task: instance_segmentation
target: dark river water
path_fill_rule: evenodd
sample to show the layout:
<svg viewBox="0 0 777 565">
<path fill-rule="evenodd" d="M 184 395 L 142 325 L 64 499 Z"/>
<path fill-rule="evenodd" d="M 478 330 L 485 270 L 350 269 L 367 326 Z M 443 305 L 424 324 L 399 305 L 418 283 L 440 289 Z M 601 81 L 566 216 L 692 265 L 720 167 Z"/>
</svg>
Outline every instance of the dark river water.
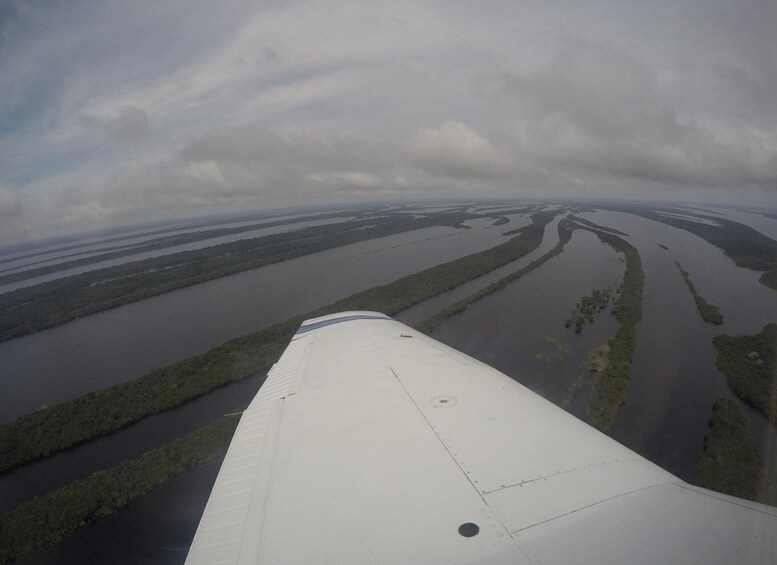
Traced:
<svg viewBox="0 0 777 565">
<path fill-rule="evenodd" d="M 501 233 L 527 222 L 518 217 L 511 225 L 462 231 L 439 228 L 357 244 L 192 287 L 80 320 L 53 330 L 0 344 L 0 386 L 17 397 L 0 399 L 0 412 L 6 421 L 45 402 L 53 402 L 138 375 L 154 367 L 200 352 L 227 338 L 253 331 L 371 286 L 504 241 Z M 753 333 L 777 319 L 777 293 L 758 283 L 760 273 L 737 268 L 722 252 L 688 232 L 627 214 L 599 211 L 582 217 L 625 231 L 642 256 L 645 273 L 645 288 L 631 388 L 610 435 L 685 479 L 689 478 L 702 447 L 703 435 L 715 396 L 733 396 L 715 365 L 711 339 L 721 333 Z M 578 299 L 595 288 L 616 287 L 624 267 L 617 254 L 589 232 L 576 231 L 563 254 L 436 328 L 434 337 L 492 365 L 556 403 L 585 419 L 590 377 L 581 364 L 590 350 L 608 339 L 617 329 L 609 308 L 578 336 L 563 325 Z M 22 563 L 182 563 L 218 469 L 218 461 L 177 477 L 109 519 L 91 525 L 64 542 L 18 561 Z M 0 498 L 6 511 L 33 492 L 43 492 L 94 470 L 109 466 L 206 423 L 251 399 L 262 379 L 256 377 L 229 386 L 169 412 L 146 419 L 115 434 L 0 477 Z M 538 257 L 557 243 L 556 222 L 547 227 L 542 248 L 504 268 L 400 314 L 398 319 L 412 324 Z M 702 296 L 722 309 L 726 324 L 716 327 L 701 320 L 692 298 L 673 261 L 678 259 L 689 272 Z M 759 414 L 743 406 L 767 461 L 773 486 L 777 467 L 774 427 Z"/>
<path fill-rule="evenodd" d="M 396 319 L 408 325 L 412 325 L 436 313 L 445 307 L 458 301 L 497 280 L 530 263 L 554 247 L 559 242 L 558 229 L 558 224 L 565 215 L 559 215 L 547 225 L 544 231 L 542 243 L 533 251 L 515 261 L 442 294 L 427 301 L 418 304 L 398 314 Z"/>
<path fill-rule="evenodd" d="M 620 281 L 623 265 L 616 253 L 589 231 L 576 231 L 563 253 L 549 260 L 541 268 L 526 275 L 506 288 L 479 301 L 462 313 L 443 322 L 433 333 L 433 337 L 498 369 L 557 404 L 561 404 L 580 375 L 588 374 L 579 366 L 586 358 L 588 351 L 606 341 L 616 328 L 613 316 L 608 312 L 602 313 L 593 325 L 585 327 L 579 336 L 563 325 L 580 298 L 595 289 L 616 288 Z M 550 339 L 569 351 L 558 359 L 537 359 L 538 354 L 559 355 L 560 350 Z"/>
<path fill-rule="evenodd" d="M 721 334 L 751 334 L 760 331 L 766 323 L 777 322 L 777 294 L 757 281 L 761 273 L 739 268 L 718 249 L 686 231 L 628 214 L 601 211 L 581 214 L 584 218 L 631 234 L 627 239 L 639 250 L 645 272 L 642 320 L 637 328 L 637 345 L 629 394 L 609 435 L 684 479 L 691 479 L 703 445 L 704 433 L 715 397 L 722 395 L 736 399 L 749 420 L 765 461 L 772 490 L 770 502 L 777 503 L 777 435 L 773 423 L 737 399 L 716 367 L 712 337 Z M 616 330 L 612 320 L 599 320 L 583 337 L 577 350 L 571 348 L 566 360 L 549 369 L 532 358 L 559 319 L 566 315 L 570 302 L 591 289 L 595 273 L 587 271 L 599 256 L 594 248 L 580 247 L 578 231 L 565 253 L 506 289 L 478 303 L 440 326 L 434 334 L 437 338 L 492 365 L 559 405 L 566 397 L 569 386 L 581 373 L 575 364 L 584 359 L 587 349 L 605 340 Z M 674 261 L 679 261 L 691 276 L 700 294 L 722 309 L 726 322 L 720 326 L 705 323 Z M 576 416 L 586 419 L 587 387 L 583 386 L 568 407 Z M 758 226 L 766 232 L 764 221 Z"/>
<path fill-rule="evenodd" d="M 270 223 L 280 220 L 294 220 L 305 221 L 306 217 L 319 213 L 319 211 L 294 214 L 281 214 L 254 216 L 245 216 L 239 221 L 234 217 L 187 220 L 137 228 L 128 228 L 117 231 L 89 236 L 82 236 L 64 241 L 46 241 L 36 242 L 32 247 L 19 251 L 0 247 L 0 271 L 4 272 L 8 269 L 18 268 L 33 262 L 61 261 L 66 256 L 85 256 L 121 248 L 131 248 L 157 239 L 183 234 L 221 228 L 227 228 Z"/>
<path fill-rule="evenodd" d="M 759 332 L 766 323 L 777 322 L 777 293 L 758 282 L 760 272 L 739 268 L 717 248 L 688 232 L 657 222 L 626 214 L 601 211 L 584 217 L 629 233 L 631 243 L 639 250 L 645 271 L 645 286 L 643 298 L 643 318 L 637 330 L 637 348 L 627 403 L 622 407 L 611 435 L 663 467 L 685 479 L 690 479 L 703 445 L 703 437 L 714 400 L 719 395 L 735 398 L 751 422 L 751 427 L 764 456 L 772 487 L 772 504 L 777 503 L 777 438 L 774 425 L 736 398 L 716 367 L 712 337 L 721 334 L 750 334 Z M 724 316 L 724 325 L 718 326 L 706 323 L 701 319 L 692 297 L 674 262 L 678 260 L 689 273 L 700 295 L 720 308 Z M 670 248 L 664 251 L 658 243 Z"/>
<path fill-rule="evenodd" d="M 440 227 L 429 228 L 361 242 L 207 282 L 89 316 L 52 329 L 0 343 L 0 422 L 8 422 L 45 404 L 58 403 L 96 389 L 122 382 L 156 368 L 204 351 L 228 339 L 255 331 L 373 286 L 389 282 L 407 274 L 496 245 L 506 239 L 502 232 L 527 224 L 528 218 L 515 217 L 512 223 L 490 228 L 492 220 L 478 221 L 469 230 Z"/>
<path fill-rule="evenodd" d="M 251 238 L 262 237 L 294 230 L 343 222 L 352 218 L 334 218 L 321 220 L 303 221 L 292 224 L 262 228 L 229 235 L 222 236 L 146 251 L 139 250 L 131 255 L 99 261 L 76 267 L 66 268 L 44 275 L 35 276 L 30 278 L 7 284 L 0 285 L 0 293 L 9 292 L 16 289 L 85 272 L 123 264 L 132 261 L 137 261 L 170 254 L 198 249 Z M 64 253 L 52 259 L 29 265 L 23 268 L 11 269 L 0 274 L 5 274 L 21 272 L 43 266 L 54 265 L 76 259 L 99 255 L 104 252 L 98 251 L 92 253 L 86 253 L 77 257 L 65 257 L 70 253 Z"/>
</svg>

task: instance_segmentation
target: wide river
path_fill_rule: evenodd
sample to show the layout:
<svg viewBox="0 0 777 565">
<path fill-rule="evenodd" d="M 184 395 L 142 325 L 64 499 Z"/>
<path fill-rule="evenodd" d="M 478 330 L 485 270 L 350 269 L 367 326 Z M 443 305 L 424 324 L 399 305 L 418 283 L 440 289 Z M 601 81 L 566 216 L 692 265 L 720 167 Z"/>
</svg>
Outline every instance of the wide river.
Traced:
<svg viewBox="0 0 777 565">
<path fill-rule="evenodd" d="M 5 390 L 25 389 L 14 399 L 0 399 L 4 420 L 48 402 L 56 402 L 110 384 L 206 349 L 227 338 L 246 333 L 369 287 L 503 241 L 501 233 L 527 222 L 516 216 L 511 224 L 488 229 L 485 223 L 467 231 L 437 228 L 374 240 L 290 261 L 178 291 L 80 320 L 53 330 L 0 344 L 0 368 L 12 360 L 21 371 L 2 383 Z M 759 273 L 736 267 L 721 251 L 688 232 L 628 214 L 599 211 L 581 215 L 589 220 L 624 231 L 641 255 L 645 272 L 643 318 L 637 328 L 637 349 L 627 403 L 621 409 L 610 435 L 685 479 L 690 478 L 702 446 L 704 431 L 715 396 L 734 397 L 715 365 L 711 338 L 721 333 L 755 333 L 767 322 L 777 322 L 777 293 L 758 283 Z M 618 255 L 589 232 L 576 231 L 563 254 L 436 328 L 434 337 L 492 365 L 556 403 L 585 419 L 590 377 L 581 365 L 589 351 L 612 336 L 617 326 L 608 309 L 578 335 L 563 325 L 578 299 L 595 288 L 616 288 L 624 267 Z M 20 563 L 182 563 L 219 466 L 218 461 L 177 477 L 107 520 L 91 525 L 57 546 L 33 554 Z M 117 450 L 133 458 L 156 433 L 159 443 L 226 413 L 255 392 L 259 379 L 247 379 L 165 414 L 153 416 L 118 433 L 5 476 L 10 482 L 0 481 L 0 497 L 17 502 L 12 490 L 42 491 L 80 475 L 85 469 L 102 468 L 119 460 Z M 556 221 L 547 228 L 542 248 L 512 265 L 400 314 L 398 318 L 411 324 L 522 265 L 553 246 L 557 240 Z M 743 406 L 766 460 L 773 486 L 777 467 L 774 427 L 759 414 Z M 693 279 L 701 295 L 724 311 L 725 323 L 716 327 L 702 321 L 674 261 L 680 261 Z M 46 477 L 60 467 L 70 469 L 72 476 L 47 483 Z M 759 229 L 767 233 L 770 224 L 759 219 Z M 69 350 L 90 346 L 80 355 Z M 94 352 L 108 348 L 104 356 Z"/>
<path fill-rule="evenodd" d="M 491 227 L 493 220 L 474 220 L 471 229 L 433 227 L 365 241 L 290 260 L 196 285 L 92 315 L 48 330 L 0 343 L 0 423 L 7 422 L 47 404 L 59 403 L 90 391 L 125 381 L 156 368 L 202 352 L 228 339 L 255 331 L 373 286 L 388 283 L 402 276 L 491 247 L 506 240 L 503 232 L 528 224 L 528 218 L 514 216 L 509 224 Z"/>
</svg>

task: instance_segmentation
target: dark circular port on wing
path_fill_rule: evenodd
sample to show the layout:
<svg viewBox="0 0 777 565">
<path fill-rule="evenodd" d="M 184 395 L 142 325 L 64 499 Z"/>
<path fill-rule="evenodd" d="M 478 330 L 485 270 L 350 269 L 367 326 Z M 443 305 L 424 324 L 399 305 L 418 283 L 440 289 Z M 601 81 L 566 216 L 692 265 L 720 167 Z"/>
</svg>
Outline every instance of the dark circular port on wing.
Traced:
<svg viewBox="0 0 777 565">
<path fill-rule="evenodd" d="M 472 523 L 464 523 L 459 526 L 458 530 L 459 534 L 465 537 L 473 537 L 479 533 L 479 525 Z"/>
</svg>

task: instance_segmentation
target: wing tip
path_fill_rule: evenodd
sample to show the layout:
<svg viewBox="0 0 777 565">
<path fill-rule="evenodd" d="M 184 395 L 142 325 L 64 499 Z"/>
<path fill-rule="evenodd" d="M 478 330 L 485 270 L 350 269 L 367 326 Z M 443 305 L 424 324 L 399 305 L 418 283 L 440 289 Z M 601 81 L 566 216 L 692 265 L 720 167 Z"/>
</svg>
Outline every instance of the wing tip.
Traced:
<svg viewBox="0 0 777 565">
<path fill-rule="evenodd" d="M 357 320 L 362 320 L 366 319 L 373 320 L 382 320 L 393 321 L 392 318 L 382 313 L 373 311 L 345 311 L 306 320 L 302 322 L 295 335 L 305 333 L 313 330 L 332 325 Z"/>
</svg>

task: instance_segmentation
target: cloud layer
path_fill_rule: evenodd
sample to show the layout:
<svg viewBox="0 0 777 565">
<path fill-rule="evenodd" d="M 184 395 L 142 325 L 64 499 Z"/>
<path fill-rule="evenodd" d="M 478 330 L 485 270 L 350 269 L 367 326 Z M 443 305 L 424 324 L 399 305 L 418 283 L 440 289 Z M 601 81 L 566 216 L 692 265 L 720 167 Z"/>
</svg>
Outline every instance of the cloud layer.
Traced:
<svg viewBox="0 0 777 565">
<path fill-rule="evenodd" d="M 156 2 L 127 3 L 86 1 L 77 3 L 5 2 L 0 16 L 0 242 L 128 222 L 223 210 L 357 200 L 459 196 L 603 196 L 777 203 L 777 41 L 772 26 L 777 10 L 772 3 L 750 0 L 710 4 L 699 0 L 652 7 L 605 1 L 524 2 L 481 6 L 448 3 L 232 2 L 226 5 Z"/>
</svg>

